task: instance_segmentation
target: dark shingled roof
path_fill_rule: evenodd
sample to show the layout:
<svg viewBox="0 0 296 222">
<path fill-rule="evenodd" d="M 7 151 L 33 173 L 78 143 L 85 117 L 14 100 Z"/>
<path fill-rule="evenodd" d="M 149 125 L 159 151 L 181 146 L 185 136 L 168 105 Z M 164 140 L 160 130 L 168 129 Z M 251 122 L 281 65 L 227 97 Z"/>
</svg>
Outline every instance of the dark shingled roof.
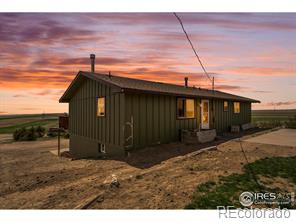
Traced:
<svg viewBox="0 0 296 222">
<path fill-rule="evenodd" d="M 187 87 L 179 85 L 148 81 L 144 80 L 130 78 L 117 76 L 112 75 L 111 77 L 108 75 L 88 72 L 84 72 L 80 71 L 70 85 L 59 101 L 62 102 L 69 102 L 72 96 L 72 93 L 77 89 L 80 84 L 76 84 L 87 78 L 89 78 L 94 80 L 117 88 L 123 92 L 141 92 L 153 94 L 160 94 L 180 96 L 196 97 L 207 98 L 213 98 L 230 100 L 250 102 L 256 103 L 260 101 L 227 93 L 222 92 L 217 90 L 210 90 L 192 87 Z"/>
</svg>

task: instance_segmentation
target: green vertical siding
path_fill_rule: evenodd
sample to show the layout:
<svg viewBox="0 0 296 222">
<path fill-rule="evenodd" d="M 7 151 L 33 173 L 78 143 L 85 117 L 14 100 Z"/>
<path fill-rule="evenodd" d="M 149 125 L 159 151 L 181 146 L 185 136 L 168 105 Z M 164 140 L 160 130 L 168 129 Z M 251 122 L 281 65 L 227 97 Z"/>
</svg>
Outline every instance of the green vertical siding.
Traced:
<svg viewBox="0 0 296 222">
<path fill-rule="evenodd" d="M 115 91 L 111 88 L 90 79 L 84 81 L 71 100 L 69 104 L 69 114 L 70 118 L 69 125 L 69 129 L 71 134 L 85 137 L 92 140 L 95 140 L 99 143 L 109 144 L 115 146 L 122 146 L 124 139 L 123 135 L 124 113 L 125 109 L 124 94 Z M 105 96 L 105 117 L 97 117 L 97 98 Z"/>
<path fill-rule="evenodd" d="M 195 129 L 197 126 L 197 118 L 187 119 L 177 119 L 176 112 L 176 104 L 177 98 L 173 96 L 158 95 L 146 94 L 126 94 L 125 97 L 125 119 L 129 122 L 132 115 L 134 120 L 134 148 L 138 148 L 156 144 L 173 142 L 179 140 L 179 129 Z M 130 136 L 129 131 L 126 131 L 125 137 Z"/>
<path fill-rule="evenodd" d="M 239 125 L 252 122 L 251 121 L 251 103 L 244 102 L 240 102 L 240 113 L 234 113 L 233 101 L 228 101 L 228 111 L 224 111 L 224 100 L 214 100 L 210 106 L 211 107 L 213 107 L 212 117 L 211 118 L 211 128 L 215 128 L 218 132 L 228 131 L 231 125 Z"/>
<path fill-rule="evenodd" d="M 200 107 L 201 99 L 196 97 L 195 102 L 196 116 L 192 119 L 177 119 L 176 114 L 176 105 L 177 98 L 174 96 L 139 94 L 125 94 L 125 117 L 126 121 L 130 121 L 132 115 L 133 116 L 134 122 L 134 148 L 138 148 L 161 143 L 167 143 L 179 140 L 179 129 L 198 129 L 201 119 L 201 112 Z M 217 132 L 228 131 L 230 126 L 232 125 L 248 123 L 251 121 L 251 104 L 249 103 L 241 102 L 241 111 L 239 114 L 235 114 L 233 110 L 233 101 L 229 101 L 229 109 L 227 112 L 222 109 L 224 109 L 223 104 L 224 100 L 215 100 L 209 99 L 210 103 L 210 129 L 216 128 Z M 126 131 L 125 139 L 130 135 L 130 131 Z"/>
</svg>

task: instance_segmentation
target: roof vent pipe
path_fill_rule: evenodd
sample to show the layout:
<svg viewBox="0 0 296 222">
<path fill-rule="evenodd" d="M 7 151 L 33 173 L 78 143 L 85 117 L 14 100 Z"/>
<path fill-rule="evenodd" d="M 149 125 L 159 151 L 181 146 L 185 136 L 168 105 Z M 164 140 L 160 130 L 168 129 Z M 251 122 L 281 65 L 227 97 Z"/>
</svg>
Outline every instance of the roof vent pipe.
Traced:
<svg viewBox="0 0 296 222">
<path fill-rule="evenodd" d="M 188 87 L 188 77 L 185 77 L 184 79 L 185 83 L 185 87 Z"/>
<path fill-rule="evenodd" d="M 91 72 L 94 73 L 95 71 L 95 54 L 90 54 L 91 66 Z"/>
</svg>

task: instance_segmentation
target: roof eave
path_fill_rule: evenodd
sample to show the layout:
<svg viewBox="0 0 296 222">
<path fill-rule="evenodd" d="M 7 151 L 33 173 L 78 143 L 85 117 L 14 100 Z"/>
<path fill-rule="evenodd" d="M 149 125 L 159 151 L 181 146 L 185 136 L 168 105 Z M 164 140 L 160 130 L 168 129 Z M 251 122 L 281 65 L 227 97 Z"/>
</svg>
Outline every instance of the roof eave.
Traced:
<svg viewBox="0 0 296 222">
<path fill-rule="evenodd" d="M 103 84 L 109 85 L 111 87 L 115 88 L 119 90 L 122 88 L 117 85 L 104 80 L 95 78 L 92 74 L 91 72 L 79 71 L 66 90 L 59 100 L 59 103 L 69 103 L 71 98 L 67 98 L 68 94 L 71 89 L 76 83 L 77 82 L 79 77 L 83 77 L 91 79 L 97 82 L 99 82 Z"/>
<path fill-rule="evenodd" d="M 70 101 L 71 100 L 66 98 L 68 97 L 66 97 L 72 87 L 76 81 L 81 75 L 82 72 L 80 70 L 76 75 L 74 79 L 72 80 L 70 84 L 67 88 L 66 90 L 60 98 L 59 101 L 59 103 L 66 103 Z"/>
<path fill-rule="evenodd" d="M 176 96 L 180 96 L 196 98 L 204 98 L 221 99 L 235 101 L 239 101 L 253 103 L 261 103 L 259 102 L 261 101 L 252 99 L 245 97 L 238 96 L 231 94 L 224 93 L 224 94 L 228 94 L 224 96 L 226 97 L 215 95 L 215 92 L 217 91 L 213 91 L 213 96 L 209 95 L 197 95 L 188 93 L 168 92 L 162 92 L 153 90 L 149 90 L 130 88 L 124 87 L 110 81 L 98 78 L 93 74 L 95 73 L 89 72 L 79 71 L 66 90 L 59 100 L 59 103 L 69 103 L 75 90 L 75 84 L 78 84 L 86 78 L 88 78 L 103 84 L 109 85 L 109 86 L 117 89 L 123 92 L 123 91 L 128 92 L 137 92 L 155 94 L 171 95 Z M 227 95 L 231 96 L 235 98 L 228 98 Z"/>
<path fill-rule="evenodd" d="M 260 101 L 259 100 L 255 100 L 247 98 L 237 98 L 232 99 L 220 97 L 210 96 L 196 95 L 183 93 L 175 93 L 163 92 L 148 90 L 135 89 L 129 88 L 123 88 L 121 89 L 125 92 L 130 92 L 130 93 L 134 92 L 134 93 L 138 92 L 154 94 L 168 95 L 175 96 L 181 96 L 195 98 L 204 98 L 221 99 L 235 101 L 249 102 L 252 103 L 260 103 Z"/>
<path fill-rule="evenodd" d="M 69 103 L 71 101 L 69 100 L 65 100 L 67 99 L 60 98 L 59 101 L 59 103 Z"/>
</svg>

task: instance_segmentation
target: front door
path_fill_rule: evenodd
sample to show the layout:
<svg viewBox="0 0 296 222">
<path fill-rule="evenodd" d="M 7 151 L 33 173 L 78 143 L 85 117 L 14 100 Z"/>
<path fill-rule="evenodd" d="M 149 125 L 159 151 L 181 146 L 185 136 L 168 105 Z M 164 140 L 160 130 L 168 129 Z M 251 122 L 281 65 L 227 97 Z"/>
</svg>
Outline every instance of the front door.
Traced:
<svg viewBox="0 0 296 222">
<path fill-rule="evenodd" d="M 209 113 L 209 100 L 201 100 L 201 128 L 204 129 L 209 129 L 209 118 L 210 120 Z"/>
</svg>

